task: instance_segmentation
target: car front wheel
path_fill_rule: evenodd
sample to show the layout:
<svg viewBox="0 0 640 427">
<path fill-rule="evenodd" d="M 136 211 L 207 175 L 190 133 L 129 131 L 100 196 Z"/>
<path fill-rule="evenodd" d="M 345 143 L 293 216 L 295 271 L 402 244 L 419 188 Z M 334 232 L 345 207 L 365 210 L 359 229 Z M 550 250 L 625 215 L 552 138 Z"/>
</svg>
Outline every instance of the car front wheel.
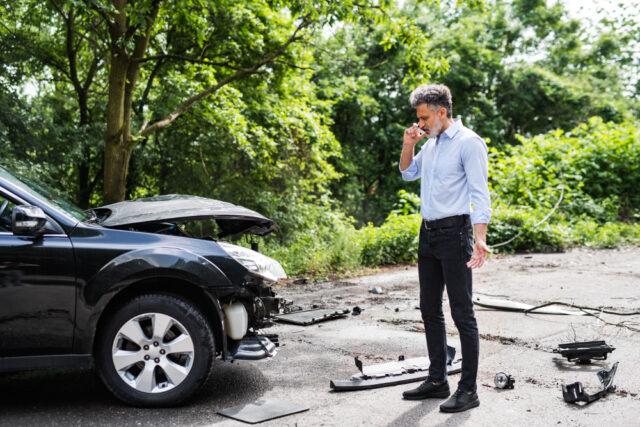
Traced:
<svg viewBox="0 0 640 427">
<path fill-rule="evenodd" d="M 188 398 L 204 384 L 210 372 L 215 354 L 215 345 L 212 331 L 203 314 L 191 303 L 178 297 L 161 294 L 151 294 L 137 297 L 121 307 L 106 321 L 97 341 L 96 364 L 100 375 L 107 388 L 117 397 L 128 404 L 154 407 L 176 405 Z"/>
</svg>

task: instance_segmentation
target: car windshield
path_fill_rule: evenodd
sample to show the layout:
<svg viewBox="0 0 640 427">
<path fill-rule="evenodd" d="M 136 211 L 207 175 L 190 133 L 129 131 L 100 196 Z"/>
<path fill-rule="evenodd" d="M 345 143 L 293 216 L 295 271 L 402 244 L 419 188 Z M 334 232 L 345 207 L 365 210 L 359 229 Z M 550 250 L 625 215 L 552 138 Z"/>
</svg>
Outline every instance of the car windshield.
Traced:
<svg viewBox="0 0 640 427">
<path fill-rule="evenodd" d="M 10 173 L 3 173 L 2 177 L 20 186 L 28 186 L 32 193 L 36 196 L 42 199 L 51 205 L 62 210 L 79 221 L 86 221 L 92 218 L 91 214 L 84 211 L 71 202 L 66 199 L 56 191 L 48 188 L 43 184 L 11 171 Z M 2 172 L 2 168 L 0 168 L 0 172 Z"/>
</svg>

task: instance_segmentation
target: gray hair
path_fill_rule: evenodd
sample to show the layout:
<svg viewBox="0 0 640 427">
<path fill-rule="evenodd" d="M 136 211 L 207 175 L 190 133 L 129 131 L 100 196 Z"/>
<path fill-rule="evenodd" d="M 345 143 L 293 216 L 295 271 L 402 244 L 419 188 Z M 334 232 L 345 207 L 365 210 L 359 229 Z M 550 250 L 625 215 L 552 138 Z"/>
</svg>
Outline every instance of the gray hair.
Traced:
<svg viewBox="0 0 640 427">
<path fill-rule="evenodd" d="M 424 104 L 437 110 L 440 108 L 445 108 L 447 113 L 448 118 L 452 118 L 452 99 L 450 90 L 446 85 L 440 84 L 434 84 L 428 85 L 424 84 L 417 87 L 410 95 L 410 103 L 413 108 L 417 108 L 419 105 Z"/>
</svg>

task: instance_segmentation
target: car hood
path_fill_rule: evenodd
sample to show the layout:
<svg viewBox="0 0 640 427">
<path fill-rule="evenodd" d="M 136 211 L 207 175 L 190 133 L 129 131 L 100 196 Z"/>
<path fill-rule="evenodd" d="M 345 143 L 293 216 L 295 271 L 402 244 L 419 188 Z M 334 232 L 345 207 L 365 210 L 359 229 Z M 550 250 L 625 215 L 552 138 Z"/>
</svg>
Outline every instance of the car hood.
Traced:
<svg viewBox="0 0 640 427">
<path fill-rule="evenodd" d="M 98 218 L 100 225 L 107 227 L 119 227 L 154 223 L 159 222 L 170 222 L 211 218 L 216 220 L 221 230 L 219 237 L 238 234 L 250 234 L 265 235 L 275 230 L 274 222 L 258 213 L 244 207 L 217 200 L 195 196 L 171 194 L 125 201 L 93 209 Z"/>
</svg>

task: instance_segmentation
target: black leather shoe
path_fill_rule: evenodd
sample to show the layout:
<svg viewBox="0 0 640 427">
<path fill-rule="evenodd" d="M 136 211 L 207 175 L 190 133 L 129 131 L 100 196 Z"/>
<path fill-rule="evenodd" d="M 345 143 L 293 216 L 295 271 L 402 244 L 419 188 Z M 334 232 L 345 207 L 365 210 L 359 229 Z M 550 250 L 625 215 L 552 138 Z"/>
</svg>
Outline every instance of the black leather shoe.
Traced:
<svg viewBox="0 0 640 427">
<path fill-rule="evenodd" d="M 439 385 L 433 385 L 433 383 L 428 380 L 423 383 L 417 388 L 403 392 L 403 398 L 409 400 L 420 400 L 428 398 L 447 398 L 450 394 L 450 389 L 448 383 L 443 383 Z"/>
<path fill-rule="evenodd" d="M 480 402 L 478 396 L 476 392 L 469 394 L 466 391 L 458 389 L 447 401 L 440 406 L 440 411 L 449 413 L 460 412 L 479 406 Z"/>
</svg>

